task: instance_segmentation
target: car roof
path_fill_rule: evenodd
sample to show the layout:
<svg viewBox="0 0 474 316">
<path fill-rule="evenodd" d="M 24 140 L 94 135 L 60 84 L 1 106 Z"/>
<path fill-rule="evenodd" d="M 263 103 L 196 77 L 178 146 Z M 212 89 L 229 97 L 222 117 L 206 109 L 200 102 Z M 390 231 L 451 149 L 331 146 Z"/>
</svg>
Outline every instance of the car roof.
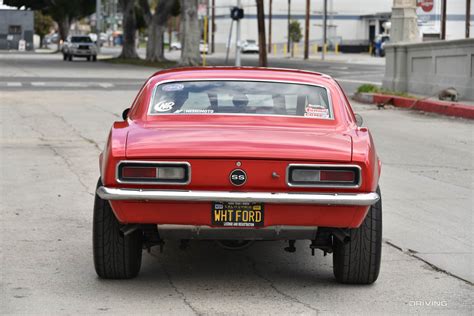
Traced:
<svg viewBox="0 0 474 316">
<path fill-rule="evenodd" d="M 249 67 L 239 67 L 220 66 L 216 67 L 194 67 L 176 68 L 164 70 L 157 72 L 149 78 L 149 82 L 153 84 L 163 81 L 184 80 L 221 79 L 256 80 L 279 81 L 327 85 L 333 85 L 335 81 L 329 76 L 321 73 L 303 70 L 279 68 Z"/>
</svg>

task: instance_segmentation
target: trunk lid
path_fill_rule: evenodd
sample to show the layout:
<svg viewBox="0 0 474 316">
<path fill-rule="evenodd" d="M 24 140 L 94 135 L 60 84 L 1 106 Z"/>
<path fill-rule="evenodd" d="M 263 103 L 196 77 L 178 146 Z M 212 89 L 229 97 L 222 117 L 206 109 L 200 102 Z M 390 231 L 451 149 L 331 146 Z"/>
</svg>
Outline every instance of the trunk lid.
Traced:
<svg viewBox="0 0 474 316">
<path fill-rule="evenodd" d="M 217 158 L 295 160 L 309 160 L 343 162 L 350 162 L 352 153 L 352 142 L 351 137 L 333 128 L 326 128 L 320 129 L 314 126 L 285 126 L 263 125 L 257 126 L 240 124 L 236 125 L 228 124 L 224 125 L 204 123 L 194 124 L 170 124 L 170 122 L 149 122 L 142 124 L 133 124 L 128 134 L 126 152 L 127 158 L 136 159 L 193 158 Z"/>
</svg>

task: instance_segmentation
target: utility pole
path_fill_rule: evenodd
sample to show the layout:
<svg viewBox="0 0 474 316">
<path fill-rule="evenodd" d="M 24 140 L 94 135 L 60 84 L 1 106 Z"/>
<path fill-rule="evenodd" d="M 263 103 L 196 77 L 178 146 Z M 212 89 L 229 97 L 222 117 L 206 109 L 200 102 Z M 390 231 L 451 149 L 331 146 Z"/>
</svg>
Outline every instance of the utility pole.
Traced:
<svg viewBox="0 0 474 316">
<path fill-rule="evenodd" d="M 465 33 L 465 37 L 468 38 L 470 37 L 470 22 L 471 4 L 471 0 L 466 0 L 466 19 L 465 23 L 466 23 L 465 27 L 466 27 Z"/>
<path fill-rule="evenodd" d="M 113 12 L 113 31 L 115 32 L 117 29 L 117 0 L 113 0 L 112 2 Z"/>
<path fill-rule="evenodd" d="M 447 0 L 442 0 L 442 4 L 441 21 L 441 39 L 444 40 L 446 39 L 446 12 Z"/>
<path fill-rule="evenodd" d="M 168 51 L 171 52 L 172 34 L 172 29 L 173 21 L 174 17 L 169 17 L 168 20 Z"/>
<path fill-rule="evenodd" d="M 257 6 L 258 31 L 259 35 L 259 66 L 262 67 L 267 67 L 267 57 L 265 31 L 264 5 L 263 0 L 256 0 Z"/>
<path fill-rule="evenodd" d="M 209 54 L 210 39 L 209 32 L 210 10 L 209 5 L 210 7 L 210 0 L 207 0 L 206 7 L 206 28 L 207 40 L 205 40 L 208 50 L 207 54 L 208 52 Z"/>
<path fill-rule="evenodd" d="M 215 51 L 215 0 L 212 0 L 212 7 L 211 12 L 212 16 L 211 25 L 211 53 L 214 53 Z"/>
<path fill-rule="evenodd" d="M 241 60 L 240 41 L 240 30 L 241 32 L 240 24 L 240 20 L 239 18 L 236 22 L 236 51 L 235 66 L 240 67 L 241 65 Z M 241 0 L 237 0 L 237 7 L 240 8 L 241 8 Z"/>
<path fill-rule="evenodd" d="M 269 36 L 268 49 L 268 53 L 271 53 L 272 51 L 272 0 L 269 0 Z"/>
<path fill-rule="evenodd" d="M 304 59 L 308 59 L 309 57 L 309 27 L 310 21 L 309 23 L 310 17 L 310 0 L 306 0 L 306 8 L 305 27 L 305 34 L 304 53 Z"/>
<path fill-rule="evenodd" d="M 227 65 L 228 64 L 229 56 L 230 49 L 232 36 L 234 20 L 232 20 L 231 23 L 230 27 L 229 34 L 226 47 L 226 54 L 225 65 Z"/>
<path fill-rule="evenodd" d="M 325 58 L 325 53 L 327 41 L 327 0 L 324 0 L 324 4 L 323 21 L 323 37 L 322 56 L 322 60 L 326 59 Z"/>
<path fill-rule="evenodd" d="M 290 29 L 291 11 L 291 0 L 288 0 L 288 13 L 287 30 L 288 34 L 287 45 L 287 53 L 290 53 L 290 44 L 291 46 L 290 39 Z"/>
<path fill-rule="evenodd" d="M 97 45 L 97 49 L 99 53 L 100 51 L 100 46 L 101 48 L 100 41 L 101 23 L 101 2 L 100 0 L 96 0 L 96 29 L 97 41 L 96 39 Z"/>
</svg>

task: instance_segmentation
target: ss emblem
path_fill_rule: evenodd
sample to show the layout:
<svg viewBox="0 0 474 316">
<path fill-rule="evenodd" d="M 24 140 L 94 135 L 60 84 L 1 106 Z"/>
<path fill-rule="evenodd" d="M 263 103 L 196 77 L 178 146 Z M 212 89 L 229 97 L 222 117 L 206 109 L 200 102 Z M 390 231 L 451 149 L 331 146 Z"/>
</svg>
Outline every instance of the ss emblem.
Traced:
<svg viewBox="0 0 474 316">
<path fill-rule="evenodd" d="M 234 169 L 230 174 L 230 181 L 233 185 L 237 186 L 241 186 L 245 183 L 247 179 L 247 175 L 246 174 L 243 170 L 239 169 Z"/>
</svg>

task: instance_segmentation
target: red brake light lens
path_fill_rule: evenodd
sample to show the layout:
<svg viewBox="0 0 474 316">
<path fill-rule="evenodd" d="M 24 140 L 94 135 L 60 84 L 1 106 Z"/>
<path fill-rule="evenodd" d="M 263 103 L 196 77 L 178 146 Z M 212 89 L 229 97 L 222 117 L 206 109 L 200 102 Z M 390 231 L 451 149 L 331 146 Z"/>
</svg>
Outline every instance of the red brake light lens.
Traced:
<svg viewBox="0 0 474 316">
<path fill-rule="evenodd" d="M 320 173 L 320 181 L 325 182 L 349 182 L 353 183 L 355 180 L 355 174 L 353 171 L 339 170 L 321 170 Z"/>
<path fill-rule="evenodd" d="M 156 178 L 157 168 L 155 167 L 136 167 L 126 166 L 122 168 L 122 178 L 126 179 L 147 178 Z"/>
</svg>

